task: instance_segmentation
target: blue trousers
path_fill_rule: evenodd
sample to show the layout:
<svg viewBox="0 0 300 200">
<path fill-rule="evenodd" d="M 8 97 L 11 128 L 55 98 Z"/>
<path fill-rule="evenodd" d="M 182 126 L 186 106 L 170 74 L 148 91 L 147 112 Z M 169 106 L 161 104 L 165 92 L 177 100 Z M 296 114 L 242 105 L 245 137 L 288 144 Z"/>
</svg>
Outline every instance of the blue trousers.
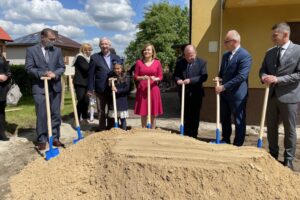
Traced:
<svg viewBox="0 0 300 200">
<path fill-rule="evenodd" d="M 221 96 L 220 111 L 222 112 L 220 113 L 222 128 L 222 141 L 223 141 L 230 144 L 230 138 L 232 133 L 231 118 L 233 116 L 235 127 L 235 137 L 233 143 L 234 145 L 238 146 L 242 146 L 244 142 L 245 138 L 246 128 L 246 108 L 247 98 L 246 98 L 242 100 L 233 100 L 232 98 L 228 98 L 224 97 Z"/>
</svg>

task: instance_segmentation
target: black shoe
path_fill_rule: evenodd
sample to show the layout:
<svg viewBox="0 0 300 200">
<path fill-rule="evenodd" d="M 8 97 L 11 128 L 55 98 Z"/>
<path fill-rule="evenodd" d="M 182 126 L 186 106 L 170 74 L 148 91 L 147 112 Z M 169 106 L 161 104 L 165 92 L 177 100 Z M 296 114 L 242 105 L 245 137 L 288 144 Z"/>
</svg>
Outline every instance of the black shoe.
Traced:
<svg viewBox="0 0 300 200">
<path fill-rule="evenodd" d="M 284 162 L 284 166 L 288 167 L 289 168 L 293 171 L 294 169 L 292 160 L 285 160 Z"/>
<path fill-rule="evenodd" d="M 9 141 L 11 139 L 9 138 L 5 135 L 0 135 L 0 140 L 3 141 Z"/>
<path fill-rule="evenodd" d="M 227 139 L 223 138 L 220 142 L 222 143 L 231 144 L 230 141 L 230 139 Z"/>
<path fill-rule="evenodd" d="M 270 153 L 272 157 L 276 160 L 278 160 L 278 154 L 274 154 Z"/>
</svg>

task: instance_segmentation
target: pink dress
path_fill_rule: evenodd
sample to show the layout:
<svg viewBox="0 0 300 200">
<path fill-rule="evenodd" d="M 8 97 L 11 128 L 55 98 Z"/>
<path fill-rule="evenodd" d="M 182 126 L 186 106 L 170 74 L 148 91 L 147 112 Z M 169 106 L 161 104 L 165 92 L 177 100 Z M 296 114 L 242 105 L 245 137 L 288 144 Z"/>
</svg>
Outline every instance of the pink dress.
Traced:
<svg viewBox="0 0 300 200">
<path fill-rule="evenodd" d="M 138 86 L 137 85 L 136 99 L 134 109 L 134 113 L 138 115 L 145 116 L 148 114 L 148 110 L 147 105 L 148 107 L 147 94 L 147 80 L 140 80 Z M 134 77 L 137 81 L 137 77 L 146 75 L 149 76 L 153 76 L 158 77 L 161 81 L 163 77 L 161 64 L 159 60 L 155 59 L 151 65 L 150 66 L 146 66 L 142 60 L 138 60 L 136 63 Z M 150 90 L 151 96 L 151 115 L 154 116 L 162 115 L 163 113 L 162 103 L 161 99 L 160 90 L 156 81 L 151 80 L 150 82 L 151 92 Z"/>
</svg>

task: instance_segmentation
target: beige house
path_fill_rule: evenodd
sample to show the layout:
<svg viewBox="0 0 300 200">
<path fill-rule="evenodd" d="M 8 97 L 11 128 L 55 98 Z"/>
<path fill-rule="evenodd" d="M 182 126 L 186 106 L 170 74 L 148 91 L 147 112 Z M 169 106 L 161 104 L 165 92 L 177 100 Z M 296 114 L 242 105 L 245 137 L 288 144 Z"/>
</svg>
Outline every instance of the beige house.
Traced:
<svg viewBox="0 0 300 200">
<path fill-rule="evenodd" d="M 33 33 L 16 39 L 12 42 L 8 42 L 6 47 L 7 53 L 7 58 L 10 62 L 10 64 L 18 65 L 23 64 L 25 64 L 26 48 L 27 48 L 36 44 L 40 42 L 40 32 L 36 32 L 38 33 Z M 59 34 L 58 34 L 57 41 L 55 42 L 55 46 L 59 47 L 63 50 L 62 51 L 64 57 L 64 61 L 67 68 L 67 71 L 70 70 L 69 66 L 72 62 L 72 61 L 75 56 L 79 51 L 81 44 L 69 38 Z"/>
<path fill-rule="evenodd" d="M 266 50 L 273 46 L 271 39 L 271 29 L 274 24 L 285 21 L 291 25 L 291 40 L 295 43 L 300 44 L 300 0 L 206 0 L 190 0 L 191 22 L 191 43 L 196 46 L 199 56 L 208 61 L 208 70 L 209 78 L 205 85 L 206 96 L 203 102 L 203 107 L 201 113 L 202 120 L 215 121 L 216 100 L 215 96 L 213 79 L 218 73 L 221 57 L 224 52 L 223 43 L 224 36 L 228 30 L 235 29 L 241 34 L 242 46 L 249 51 L 253 58 L 253 63 L 249 78 L 249 96 L 247 106 L 247 124 L 258 124 L 260 119 L 263 100 L 264 87 L 259 80 L 258 73 Z"/>
</svg>

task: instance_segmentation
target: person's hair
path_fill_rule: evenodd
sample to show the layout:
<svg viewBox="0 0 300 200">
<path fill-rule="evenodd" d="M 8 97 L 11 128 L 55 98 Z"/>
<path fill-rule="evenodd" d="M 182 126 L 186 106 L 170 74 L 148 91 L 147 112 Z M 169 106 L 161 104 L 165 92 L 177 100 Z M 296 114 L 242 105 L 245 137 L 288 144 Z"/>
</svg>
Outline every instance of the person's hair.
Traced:
<svg viewBox="0 0 300 200">
<path fill-rule="evenodd" d="M 53 31 L 55 30 L 48 28 L 46 28 L 41 31 L 41 36 L 43 37 L 47 37 L 50 32 L 56 35 L 57 35 L 56 31 Z"/>
<path fill-rule="evenodd" d="M 272 30 L 278 30 L 280 32 L 287 32 L 289 36 L 291 31 L 291 30 L 289 25 L 287 23 L 283 22 L 281 23 L 275 24 L 272 28 Z"/>
<path fill-rule="evenodd" d="M 83 53 L 84 53 L 85 50 L 89 50 L 93 48 L 92 47 L 89 43 L 83 43 L 80 48 L 80 52 Z"/>
<path fill-rule="evenodd" d="M 118 66 L 121 67 L 122 70 L 120 76 L 118 76 L 115 74 L 114 74 L 117 79 L 117 83 L 122 83 L 127 82 L 127 77 L 123 66 L 121 66 L 123 65 L 119 63 L 115 63 L 113 66 L 113 70 L 116 69 L 114 68 Z"/>
<path fill-rule="evenodd" d="M 156 51 L 153 45 L 149 43 L 148 43 L 144 45 L 141 51 L 142 58 L 144 59 L 144 54 L 143 53 L 146 49 L 146 48 L 150 46 L 152 49 L 153 54 L 152 58 L 155 59 L 157 58 Z"/>
<path fill-rule="evenodd" d="M 101 39 L 100 37 L 99 44 L 100 46 L 101 42 L 107 40 L 110 46 L 111 46 L 111 41 L 106 37 L 102 37 Z"/>
<path fill-rule="evenodd" d="M 115 49 L 111 47 L 110 49 L 110 53 L 116 55 L 117 54 Z"/>
<path fill-rule="evenodd" d="M 241 37 L 239 33 L 235 30 L 230 30 L 229 32 L 228 30 L 228 34 L 230 31 L 231 36 L 230 34 L 231 38 L 232 39 L 239 42 L 241 41 Z"/>
<path fill-rule="evenodd" d="M 194 45 L 188 44 L 190 45 L 186 45 L 183 52 L 183 55 L 185 55 L 185 52 L 191 49 L 195 51 L 196 55 L 197 53 L 197 51 Z"/>
</svg>

